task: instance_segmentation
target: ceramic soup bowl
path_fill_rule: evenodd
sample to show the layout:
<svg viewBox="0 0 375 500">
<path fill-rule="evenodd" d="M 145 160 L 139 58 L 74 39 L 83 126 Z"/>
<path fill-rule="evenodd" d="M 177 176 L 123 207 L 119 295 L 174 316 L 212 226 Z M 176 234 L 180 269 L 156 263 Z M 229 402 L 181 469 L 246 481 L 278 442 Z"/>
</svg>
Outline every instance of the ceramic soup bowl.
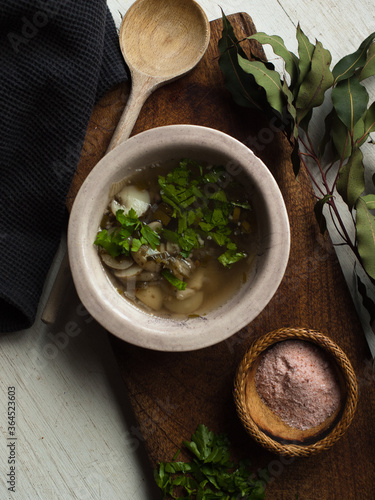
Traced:
<svg viewBox="0 0 375 500">
<path fill-rule="evenodd" d="M 289 256 L 290 234 L 288 218 L 281 192 L 267 167 L 243 144 L 222 132 L 204 127 L 189 125 L 172 125 L 149 130 L 132 137 L 107 154 L 95 167 L 84 182 L 73 205 L 68 228 L 68 252 L 74 282 L 80 299 L 91 315 L 108 331 L 127 342 L 150 349 L 165 351 L 188 351 L 210 346 L 226 339 L 249 323 L 265 308 L 277 289 L 283 277 Z M 145 310 L 123 296 L 109 279 L 94 242 L 105 210 L 108 205 L 111 186 L 143 168 L 146 176 L 149 166 L 174 160 L 178 162 L 184 158 L 224 166 L 230 176 L 240 178 L 249 194 L 256 218 L 256 255 L 252 270 L 237 291 L 220 305 L 212 309 L 185 317 L 160 316 L 151 310 Z"/>
</svg>

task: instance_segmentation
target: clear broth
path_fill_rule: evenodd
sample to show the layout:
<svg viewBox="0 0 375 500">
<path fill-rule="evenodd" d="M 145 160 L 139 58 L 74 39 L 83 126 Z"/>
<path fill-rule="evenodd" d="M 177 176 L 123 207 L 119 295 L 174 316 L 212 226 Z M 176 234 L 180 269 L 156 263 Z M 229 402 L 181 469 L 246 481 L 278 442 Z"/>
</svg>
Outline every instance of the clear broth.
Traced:
<svg viewBox="0 0 375 500">
<path fill-rule="evenodd" d="M 124 298 L 148 313 L 163 317 L 180 318 L 202 316 L 224 304 L 234 296 L 244 284 L 250 280 L 255 264 L 258 238 L 257 233 L 256 215 L 253 209 L 247 218 L 251 226 L 251 233 L 238 236 L 236 241 L 238 249 L 246 252 L 246 257 L 234 264 L 229 268 L 223 266 L 216 258 L 226 249 L 209 244 L 210 249 L 208 257 L 205 251 L 194 250 L 192 257 L 195 267 L 192 277 L 186 280 L 189 284 L 199 269 L 199 275 L 203 275 L 202 286 L 198 291 L 203 295 L 203 299 L 199 306 L 188 311 L 178 312 L 170 308 L 170 302 L 176 303 L 175 295 L 179 293 L 163 277 L 155 282 L 148 282 L 138 281 L 138 278 L 125 281 L 117 279 L 113 270 L 103 263 L 103 267 L 111 283 Z M 115 184 L 112 188 L 110 194 L 110 202 L 103 218 L 101 229 L 108 223 L 108 215 L 111 211 L 110 206 L 117 193 L 126 186 L 132 185 L 141 190 L 147 190 L 150 195 L 150 208 L 141 220 L 147 224 L 159 220 L 161 202 L 160 189 L 158 183 L 158 176 L 164 176 L 174 168 L 179 162 L 174 160 L 161 164 L 154 164 L 139 170 L 133 175 Z M 237 186 L 231 194 L 235 196 L 242 201 L 247 201 L 251 204 L 251 189 L 245 176 L 238 174 L 234 179 L 229 174 L 219 183 L 225 192 L 224 184 L 234 180 Z M 139 291 L 156 287 L 162 290 L 163 298 L 163 306 L 156 311 L 154 307 L 150 307 L 137 297 Z M 199 258 L 200 253 L 204 254 L 203 259 Z M 205 249 L 209 242 L 205 241 Z M 172 219 L 170 224 L 176 223 Z M 209 165 L 204 167 L 210 169 Z M 157 290 L 157 295 L 161 294 Z"/>
</svg>

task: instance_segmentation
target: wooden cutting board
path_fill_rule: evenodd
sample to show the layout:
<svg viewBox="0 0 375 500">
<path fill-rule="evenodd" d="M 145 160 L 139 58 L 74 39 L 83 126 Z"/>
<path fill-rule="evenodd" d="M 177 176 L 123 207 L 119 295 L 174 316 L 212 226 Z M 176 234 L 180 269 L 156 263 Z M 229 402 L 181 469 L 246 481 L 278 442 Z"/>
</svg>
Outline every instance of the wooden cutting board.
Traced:
<svg viewBox="0 0 375 500">
<path fill-rule="evenodd" d="M 234 445 L 234 455 L 250 457 L 255 471 L 262 466 L 268 468 L 271 479 L 267 487 L 267 498 L 288 500 L 296 498 L 307 500 L 374 498 L 373 485 L 375 481 L 375 434 L 374 430 L 375 392 L 369 363 L 370 355 L 330 239 L 321 237 L 313 215 L 313 201 L 308 180 L 303 173 L 296 182 L 292 172 L 289 146 L 282 136 L 269 130 L 267 124 L 259 113 L 236 106 L 225 88 L 218 62 L 217 43 L 221 35 L 222 21 L 211 22 L 211 43 L 205 56 L 197 68 L 186 77 L 160 89 L 146 102 L 132 135 L 151 128 L 174 123 L 192 123 L 220 129 L 247 144 L 266 163 L 278 182 L 287 206 L 291 228 L 291 254 L 285 276 L 276 294 L 264 311 L 248 326 L 226 341 L 212 347 L 188 353 L 163 353 L 150 351 L 127 344 L 109 335 L 139 426 L 131 429 L 134 439 L 144 442 L 153 468 L 160 460 L 170 460 L 184 439 L 189 439 L 199 423 L 203 423 L 216 432 L 227 432 Z M 267 332 L 285 326 L 313 328 L 331 337 L 348 355 L 357 374 L 360 388 L 360 401 L 354 421 L 343 439 L 327 452 L 305 459 L 283 459 L 263 450 L 246 435 L 236 415 L 232 395 L 234 374 L 241 357 L 254 339 Z M 128 95 L 129 87 L 126 83 L 113 90 L 96 106 L 89 127 L 79 167 L 68 198 L 69 207 L 84 178 L 105 152 Z M 246 13 L 229 16 L 239 39 L 256 32 L 251 19 Z M 261 50 L 253 44 L 252 49 L 261 55 Z"/>
</svg>

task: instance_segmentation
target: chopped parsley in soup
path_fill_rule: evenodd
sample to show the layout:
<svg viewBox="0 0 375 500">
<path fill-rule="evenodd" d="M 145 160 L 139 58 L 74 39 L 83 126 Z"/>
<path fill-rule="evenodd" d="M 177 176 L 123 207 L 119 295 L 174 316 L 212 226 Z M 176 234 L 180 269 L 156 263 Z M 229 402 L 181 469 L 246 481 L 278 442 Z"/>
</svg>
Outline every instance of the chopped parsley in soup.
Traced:
<svg viewBox="0 0 375 500">
<path fill-rule="evenodd" d="M 95 241 L 104 267 L 111 282 L 124 297 L 133 301 L 142 308 L 162 316 L 177 316 L 202 315 L 230 299 L 247 279 L 252 268 L 256 252 L 257 231 L 255 214 L 241 175 L 231 175 L 223 166 L 203 165 L 195 161 L 186 159 L 179 162 L 152 165 L 117 183 L 112 187 L 109 204 L 105 212 Z"/>
</svg>

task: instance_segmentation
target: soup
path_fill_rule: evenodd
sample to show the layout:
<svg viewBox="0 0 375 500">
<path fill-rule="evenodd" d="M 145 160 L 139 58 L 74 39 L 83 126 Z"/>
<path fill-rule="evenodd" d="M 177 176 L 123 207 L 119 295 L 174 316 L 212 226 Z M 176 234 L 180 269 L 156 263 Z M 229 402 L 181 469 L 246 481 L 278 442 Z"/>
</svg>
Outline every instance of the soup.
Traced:
<svg viewBox="0 0 375 500">
<path fill-rule="evenodd" d="M 98 247 L 101 260 L 109 278 L 120 294 L 148 312 L 163 316 L 178 316 L 191 317 L 204 314 L 226 302 L 249 278 L 256 254 L 257 233 L 256 218 L 244 179 L 239 175 L 232 175 L 222 166 L 201 164 L 193 160 L 185 159 L 179 162 L 152 165 L 117 183 L 111 189 L 110 200 L 102 219 L 95 243 Z"/>
</svg>

